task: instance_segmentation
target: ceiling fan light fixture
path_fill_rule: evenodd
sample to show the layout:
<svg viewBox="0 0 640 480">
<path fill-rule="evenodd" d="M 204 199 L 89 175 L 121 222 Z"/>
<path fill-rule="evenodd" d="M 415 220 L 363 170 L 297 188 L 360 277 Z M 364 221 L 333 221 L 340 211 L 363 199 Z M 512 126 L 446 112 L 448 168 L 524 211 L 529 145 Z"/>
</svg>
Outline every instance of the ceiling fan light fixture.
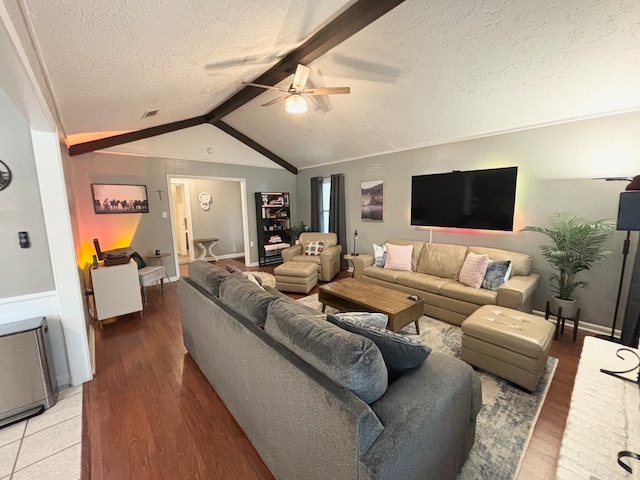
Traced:
<svg viewBox="0 0 640 480">
<path fill-rule="evenodd" d="M 296 93 L 288 97 L 285 102 L 285 110 L 289 113 L 304 113 L 308 111 L 308 104 L 306 99 L 301 95 Z"/>
</svg>

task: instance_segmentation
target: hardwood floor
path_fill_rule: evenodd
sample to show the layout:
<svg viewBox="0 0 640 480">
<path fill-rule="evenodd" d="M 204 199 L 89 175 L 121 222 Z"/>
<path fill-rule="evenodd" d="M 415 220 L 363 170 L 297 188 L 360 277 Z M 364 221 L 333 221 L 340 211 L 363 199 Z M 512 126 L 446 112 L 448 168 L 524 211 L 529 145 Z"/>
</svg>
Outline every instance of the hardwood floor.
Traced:
<svg viewBox="0 0 640 480">
<path fill-rule="evenodd" d="M 269 479 L 273 477 L 231 415 L 183 346 L 176 283 L 165 285 L 163 297 L 158 289 L 148 288 L 149 301 L 142 320 L 138 314 L 124 316 L 96 331 L 96 373 L 94 380 L 85 384 L 83 407 L 83 438 L 82 479 L 106 480 L 117 479 Z M 584 334 L 580 332 L 577 343 L 572 343 L 570 327 L 552 346 L 551 354 L 560 361 L 524 460 L 519 479 L 553 479 Z M 218 265 L 232 264 L 245 270 L 243 263 L 237 260 L 221 260 Z M 272 272 L 274 267 L 246 269 Z M 348 272 L 340 272 L 338 279 L 349 276 Z M 292 294 L 293 299 L 305 296 Z"/>
</svg>

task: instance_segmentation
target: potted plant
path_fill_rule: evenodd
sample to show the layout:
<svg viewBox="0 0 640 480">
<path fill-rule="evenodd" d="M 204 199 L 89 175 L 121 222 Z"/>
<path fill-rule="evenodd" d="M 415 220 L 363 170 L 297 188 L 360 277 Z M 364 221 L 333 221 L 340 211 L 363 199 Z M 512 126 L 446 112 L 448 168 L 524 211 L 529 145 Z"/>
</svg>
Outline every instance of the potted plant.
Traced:
<svg viewBox="0 0 640 480">
<path fill-rule="evenodd" d="M 307 231 L 309 227 L 303 222 L 305 221 L 301 221 L 298 225 L 293 225 L 290 229 L 291 243 L 294 244 L 296 243 L 301 233 Z"/>
<path fill-rule="evenodd" d="M 551 301 L 551 308 L 553 312 L 558 312 L 558 308 L 562 306 L 562 317 L 567 318 L 573 318 L 576 307 L 573 294 L 576 289 L 587 287 L 588 282 L 576 279 L 577 274 L 585 270 L 590 270 L 594 265 L 603 260 L 611 251 L 604 248 L 604 242 L 615 227 L 615 222 L 611 220 L 600 220 L 592 222 L 572 213 L 565 212 L 554 214 L 551 219 L 549 228 L 533 226 L 527 226 L 520 231 L 531 231 L 547 235 L 552 241 L 552 245 L 541 245 L 540 249 L 543 255 L 556 272 L 550 276 L 549 283 L 554 296 Z"/>
</svg>

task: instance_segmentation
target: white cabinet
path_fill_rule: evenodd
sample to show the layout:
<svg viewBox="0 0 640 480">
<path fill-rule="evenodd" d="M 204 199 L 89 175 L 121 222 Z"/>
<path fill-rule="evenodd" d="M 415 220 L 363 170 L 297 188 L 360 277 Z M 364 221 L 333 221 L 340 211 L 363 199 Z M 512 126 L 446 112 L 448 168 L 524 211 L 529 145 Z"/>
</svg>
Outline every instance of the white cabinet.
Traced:
<svg viewBox="0 0 640 480">
<path fill-rule="evenodd" d="M 138 311 L 142 312 L 143 307 L 138 276 L 137 264 L 131 260 L 128 264 L 101 266 L 91 269 L 91 273 L 97 317 L 102 329 L 102 320 Z"/>
</svg>

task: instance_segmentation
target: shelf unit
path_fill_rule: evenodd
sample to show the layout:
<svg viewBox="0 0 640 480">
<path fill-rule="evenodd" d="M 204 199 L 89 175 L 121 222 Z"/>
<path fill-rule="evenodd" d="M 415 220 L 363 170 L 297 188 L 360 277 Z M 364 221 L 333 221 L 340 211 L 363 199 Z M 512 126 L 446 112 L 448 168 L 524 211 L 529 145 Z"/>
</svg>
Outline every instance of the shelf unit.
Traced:
<svg viewBox="0 0 640 480">
<path fill-rule="evenodd" d="M 291 223 L 290 212 L 290 197 L 288 192 L 256 192 L 255 196 L 257 227 L 259 262 L 261 266 L 282 262 L 281 251 L 290 246 L 291 239 L 290 234 Z"/>
</svg>

